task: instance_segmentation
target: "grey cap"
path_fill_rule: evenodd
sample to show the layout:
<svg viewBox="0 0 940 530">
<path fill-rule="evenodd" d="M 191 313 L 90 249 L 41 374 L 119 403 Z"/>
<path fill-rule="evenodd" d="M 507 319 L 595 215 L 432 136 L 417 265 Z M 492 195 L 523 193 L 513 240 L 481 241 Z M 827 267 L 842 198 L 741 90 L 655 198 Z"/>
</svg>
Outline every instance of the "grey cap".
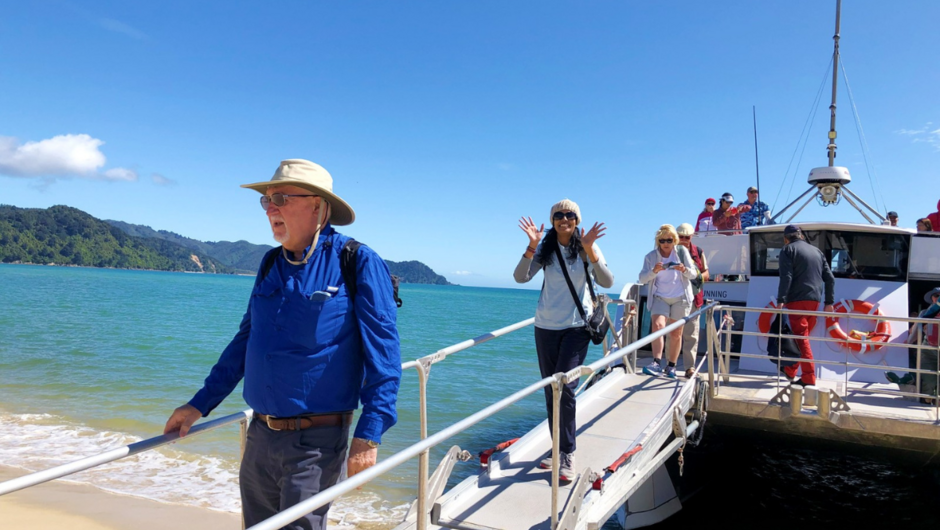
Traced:
<svg viewBox="0 0 940 530">
<path fill-rule="evenodd" d="M 897 212 L 893 211 L 889 211 L 888 213 L 887 211 L 887 217 L 890 218 L 898 218 L 898 216 Z"/>
<path fill-rule="evenodd" d="M 933 303 L 932 299 L 931 301 L 932 296 L 940 294 L 940 287 L 937 287 L 925 294 L 924 298 L 925 302 L 929 304 Z"/>
</svg>

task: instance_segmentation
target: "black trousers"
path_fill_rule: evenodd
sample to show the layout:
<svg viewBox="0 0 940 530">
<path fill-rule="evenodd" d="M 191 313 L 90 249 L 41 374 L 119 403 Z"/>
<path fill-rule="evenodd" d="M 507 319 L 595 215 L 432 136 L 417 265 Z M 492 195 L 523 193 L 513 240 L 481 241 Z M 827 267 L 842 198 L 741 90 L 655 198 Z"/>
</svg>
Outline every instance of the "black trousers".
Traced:
<svg viewBox="0 0 940 530">
<path fill-rule="evenodd" d="M 535 340 L 541 375 L 544 378 L 560 372 L 566 372 L 584 363 L 591 337 L 583 327 L 558 330 L 549 330 L 535 327 Z M 559 444 L 561 452 L 572 453 L 576 450 L 576 402 L 574 393 L 579 382 L 573 381 L 564 386 L 561 397 L 559 415 Z M 553 395 L 551 387 L 544 388 L 550 433 L 552 429 L 553 407 Z"/>
</svg>

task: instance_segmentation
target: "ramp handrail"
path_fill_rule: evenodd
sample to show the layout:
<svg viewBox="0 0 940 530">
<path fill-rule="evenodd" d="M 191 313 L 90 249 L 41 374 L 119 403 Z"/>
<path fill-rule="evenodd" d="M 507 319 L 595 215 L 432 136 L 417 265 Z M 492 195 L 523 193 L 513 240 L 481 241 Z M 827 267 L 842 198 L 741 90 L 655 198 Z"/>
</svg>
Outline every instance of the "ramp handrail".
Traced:
<svg viewBox="0 0 940 530">
<path fill-rule="evenodd" d="M 850 402 L 848 372 L 852 368 L 866 368 L 884 372 L 893 371 L 905 371 L 916 374 L 914 387 L 919 389 L 922 374 L 940 378 L 940 366 L 934 370 L 921 368 L 922 350 L 940 351 L 940 347 L 923 343 L 924 334 L 923 325 L 940 325 L 940 320 L 935 318 L 905 317 L 856 313 L 847 314 L 837 313 L 841 317 L 847 317 L 860 320 L 886 321 L 917 325 L 915 342 L 877 342 L 878 348 L 913 348 L 917 350 L 916 367 L 902 367 L 849 361 L 847 350 L 843 361 L 826 360 L 815 358 L 810 361 L 816 365 L 840 366 L 845 368 L 843 383 L 845 390 L 844 400 Z M 761 354 L 730 351 L 729 340 L 722 341 L 721 337 L 729 338 L 734 335 L 740 336 L 775 337 L 779 339 L 805 339 L 817 342 L 843 343 L 847 340 L 827 336 L 802 336 L 793 334 L 725 329 L 716 329 L 714 318 L 708 318 L 709 338 L 717 342 L 714 352 L 717 359 L 717 374 L 712 374 L 712 363 L 709 362 L 712 395 L 717 396 L 721 386 L 721 379 L 727 382 L 730 375 L 730 356 L 771 360 L 776 362 L 779 370 L 781 362 L 799 361 L 799 358 L 781 356 L 780 351 Z M 806 315 L 821 318 L 832 317 L 834 313 L 822 311 L 807 311 L 769 307 L 761 308 L 719 305 L 716 310 L 725 315 L 732 312 L 751 313 L 769 313 L 777 315 Z M 875 388 L 853 388 L 852 392 L 933 399 L 936 417 L 940 421 L 940 399 L 934 394 Z M 747 374 L 734 374 L 739 379 L 765 380 L 772 377 L 777 381 L 777 387 L 781 387 L 778 374 L 757 375 Z M 716 381 L 714 375 L 720 376 Z"/>
<path fill-rule="evenodd" d="M 361 472 L 251 528 L 255 530 L 280 528 L 404 463 L 415 456 L 419 456 L 418 499 L 418 513 L 417 528 L 426 529 L 429 512 L 426 506 L 425 494 L 428 478 L 427 460 L 430 448 L 490 417 L 509 406 L 554 383 L 556 395 L 561 384 L 604 368 L 677 328 L 717 303 L 713 303 L 696 311 L 685 319 L 676 322 L 643 339 L 607 353 L 605 357 L 588 366 L 580 366 L 565 374 L 557 374 L 543 379 L 475 413 L 431 436 L 427 437 L 426 398 L 426 386 L 430 366 L 453 354 L 533 324 L 535 318 L 530 318 L 439 350 L 423 357 L 402 364 L 402 369 L 416 368 L 419 376 L 419 397 L 421 412 L 421 440 L 366 470 Z M 49 469 L 0 483 L 0 496 L 178 441 L 178 432 L 155 437 Z M 254 415 L 250 408 L 240 412 L 193 426 L 186 438 L 236 422 L 242 424 L 242 443 L 244 445 L 247 421 Z M 557 505 L 558 476 L 556 473 L 553 485 L 553 505 Z M 636 304 L 633 300 L 608 299 L 610 303 L 627 305 Z M 558 421 L 554 425 L 554 440 L 558 440 Z M 624 311 L 624 323 L 631 315 Z M 557 508 L 552 515 L 557 520 Z M 553 450 L 557 459 L 558 447 Z"/>
</svg>

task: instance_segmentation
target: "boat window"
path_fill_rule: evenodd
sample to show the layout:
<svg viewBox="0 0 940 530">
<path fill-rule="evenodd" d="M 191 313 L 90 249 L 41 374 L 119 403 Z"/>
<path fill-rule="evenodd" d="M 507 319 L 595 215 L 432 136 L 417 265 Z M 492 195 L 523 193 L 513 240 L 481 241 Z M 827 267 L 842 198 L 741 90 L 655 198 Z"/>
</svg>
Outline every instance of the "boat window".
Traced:
<svg viewBox="0 0 940 530">
<path fill-rule="evenodd" d="M 827 231 L 825 249 L 828 254 L 832 271 L 836 277 L 859 279 L 868 279 L 902 281 L 906 281 L 909 248 L 907 236 L 896 234 L 881 234 L 835 231 Z"/>
<path fill-rule="evenodd" d="M 784 240 L 782 232 L 775 232 L 771 233 L 751 233 L 751 276 L 777 276 L 779 268 L 779 255 L 784 246 Z M 819 248 L 824 240 L 823 233 L 819 231 L 804 231 L 804 239 L 811 244 Z"/>
</svg>

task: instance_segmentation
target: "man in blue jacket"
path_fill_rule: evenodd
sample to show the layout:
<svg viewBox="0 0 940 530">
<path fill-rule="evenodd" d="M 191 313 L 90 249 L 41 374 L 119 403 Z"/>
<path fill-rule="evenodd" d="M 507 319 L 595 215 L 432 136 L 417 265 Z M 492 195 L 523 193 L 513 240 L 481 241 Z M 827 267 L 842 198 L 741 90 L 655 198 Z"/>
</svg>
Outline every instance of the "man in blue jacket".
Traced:
<svg viewBox="0 0 940 530">
<path fill-rule="evenodd" d="M 165 427 L 165 433 L 178 432 L 184 437 L 195 421 L 217 407 L 245 377 L 243 398 L 254 411 L 239 477 L 245 526 L 252 526 L 336 483 L 346 470 L 349 477 L 375 464 L 382 434 L 396 422 L 396 400 L 401 376 L 400 346 L 396 323 L 397 309 L 387 265 L 375 252 L 363 245 L 358 249 L 354 289 L 345 283 L 340 257 L 348 237 L 339 234 L 332 226 L 351 224 L 356 217 L 351 207 L 332 192 L 332 178 L 323 167 L 302 159 L 283 160 L 271 180 L 241 186 L 259 191 L 274 237 L 282 246 L 269 252 L 264 259 L 238 332 L 223 352 L 202 387 L 188 403 L 174 410 Z M 293 529 L 326 529 L 327 505 L 285 527 Z M 350 446 L 347 441 L 351 421 L 361 399 L 363 408 Z"/>
</svg>

